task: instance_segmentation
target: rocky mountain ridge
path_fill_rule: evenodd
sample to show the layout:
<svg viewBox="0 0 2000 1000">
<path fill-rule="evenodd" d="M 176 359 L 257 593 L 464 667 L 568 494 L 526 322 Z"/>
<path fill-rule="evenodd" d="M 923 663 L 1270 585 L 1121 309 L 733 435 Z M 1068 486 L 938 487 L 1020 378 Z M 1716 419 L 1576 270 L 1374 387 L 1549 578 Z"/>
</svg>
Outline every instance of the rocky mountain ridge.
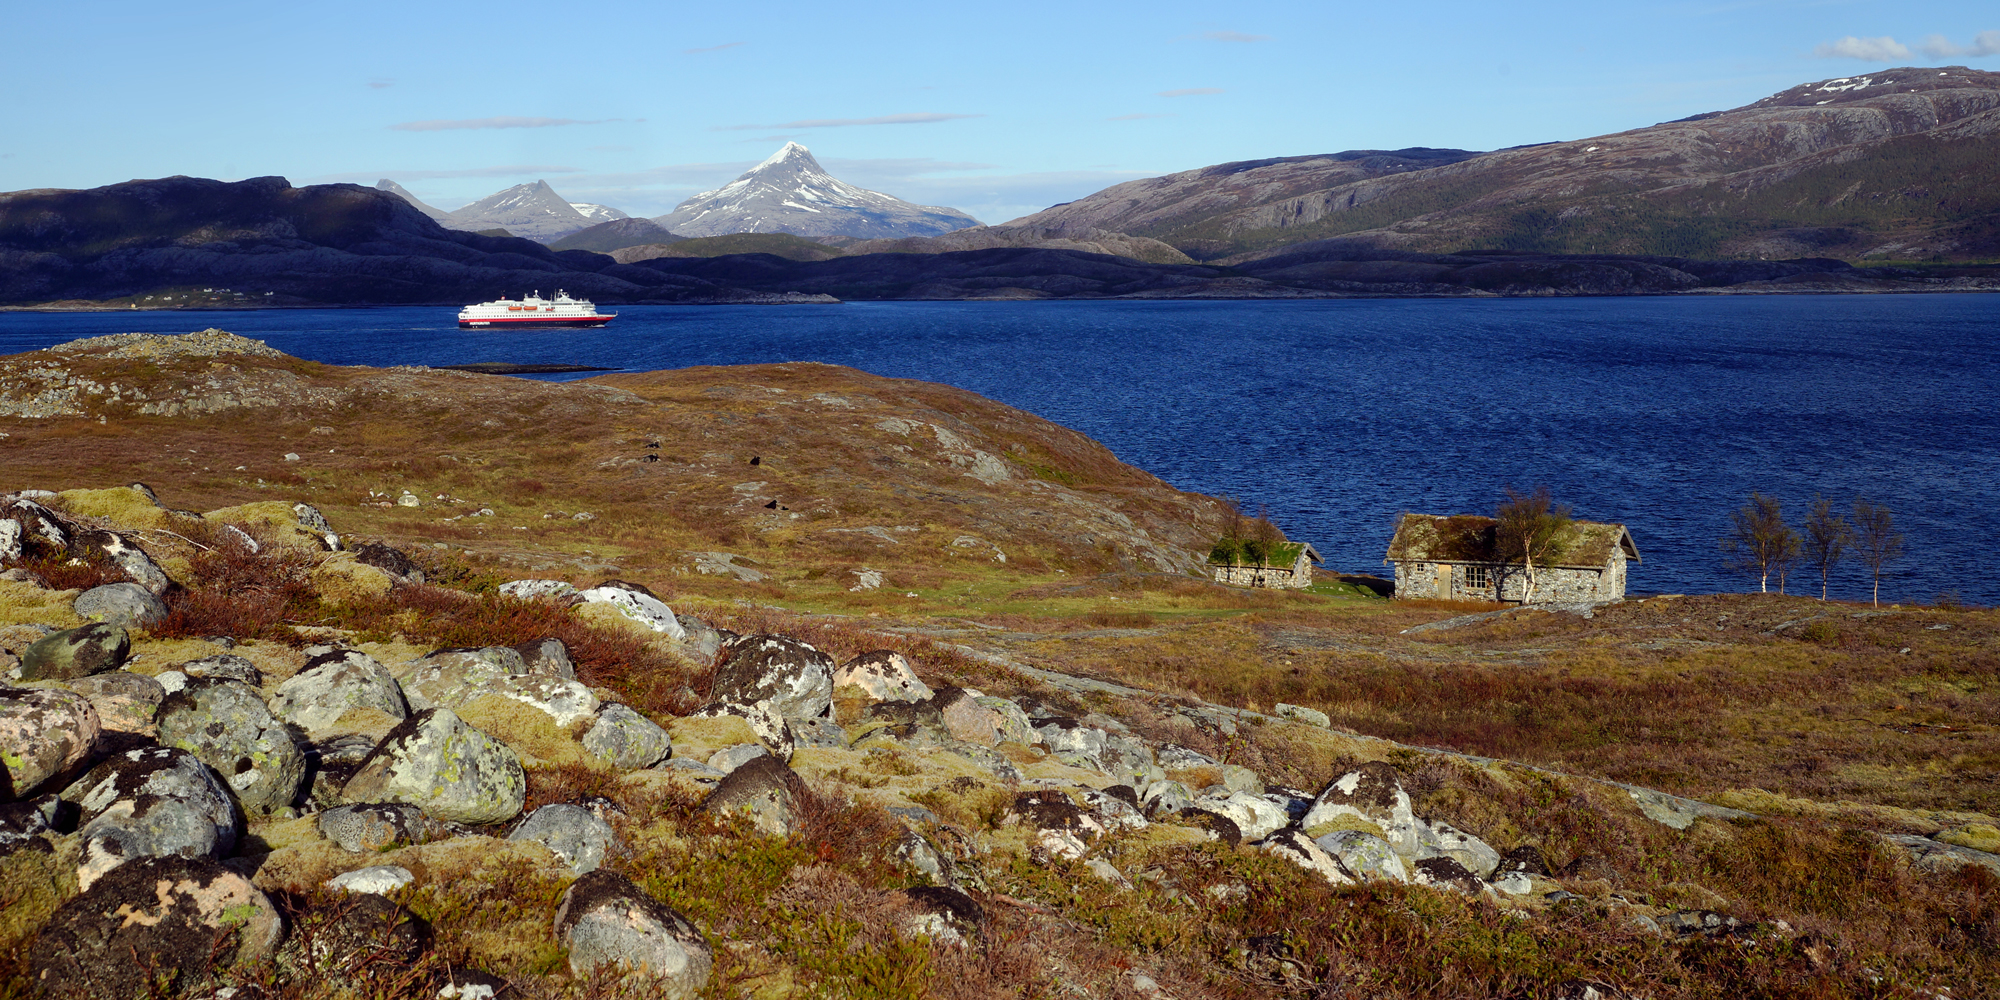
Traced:
<svg viewBox="0 0 2000 1000">
<path fill-rule="evenodd" d="M 2000 161 L 2000 74 L 1950 67 L 1897 69 L 1800 85 L 1749 105 L 1599 137 L 1476 154 L 1419 150 L 1444 162 L 1390 160 L 1372 169 L 1365 154 L 1228 164 L 1127 183 L 1008 224 L 1100 227 L 1164 240 L 1204 260 L 1337 236 L 1384 248 L 1434 252 L 1479 248 L 1564 253 L 1631 253 L 1713 257 L 1886 256 L 1902 259 L 1991 256 L 2000 243 L 2000 204 L 1993 164 Z"/>
<path fill-rule="evenodd" d="M 653 219 L 661 226 L 682 236 L 699 237 L 744 233 L 790 233 L 806 237 L 847 236 L 862 238 L 892 238 L 933 235 L 980 224 L 977 220 L 952 208 L 916 205 L 888 195 L 847 184 L 827 174 L 805 146 L 790 141 L 783 148 L 724 187 L 701 193 L 681 203 L 673 212 Z"/>
</svg>

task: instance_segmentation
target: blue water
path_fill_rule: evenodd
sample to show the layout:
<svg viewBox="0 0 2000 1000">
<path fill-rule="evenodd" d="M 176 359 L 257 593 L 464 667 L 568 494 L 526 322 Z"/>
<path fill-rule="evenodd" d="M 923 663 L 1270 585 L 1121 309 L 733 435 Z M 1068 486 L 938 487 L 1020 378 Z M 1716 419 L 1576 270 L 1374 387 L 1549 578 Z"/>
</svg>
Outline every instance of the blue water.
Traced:
<svg viewBox="0 0 2000 1000">
<path fill-rule="evenodd" d="M 1581 517 L 1628 523 L 1645 560 L 1632 573 L 1634 591 L 1699 592 L 1755 586 L 1723 567 L 1716 541 L 1752 489 L 1779 496 L 1795 521 L 1817 493 L 1844 505 L 1858 495 L 1892 508 L 1909 552 L 1883 579 L 1884 600 L 1929 601 L 1945 591 L 1981 605 L 2000 601 L 2000 295 L 1958 295 L 1255 302 L 866 303 L 816 307 L 626 307 L 613 326 L 600 331 L 459 332 L 448 308 L 0 315 L 0 354 L 113 331 L 183 332 L 212 325 L 264 340 L 295 355 L 337 364 L 442 364 L 478 361 L 561 362 L 638 369 L 810 359 L 965 387 L 1092 434 L 1124 459 L 1184 488 L 1265 505 L 1292 537 L 1313 541 L 1335 570 L 1377 570 L 1398 512 L 1489 512 L 1505 486 L 1547 485 Z M 1866 575 L 1849 565 L 1834 582 L 1837 596 L 1866 597 Z"/>
</svg>

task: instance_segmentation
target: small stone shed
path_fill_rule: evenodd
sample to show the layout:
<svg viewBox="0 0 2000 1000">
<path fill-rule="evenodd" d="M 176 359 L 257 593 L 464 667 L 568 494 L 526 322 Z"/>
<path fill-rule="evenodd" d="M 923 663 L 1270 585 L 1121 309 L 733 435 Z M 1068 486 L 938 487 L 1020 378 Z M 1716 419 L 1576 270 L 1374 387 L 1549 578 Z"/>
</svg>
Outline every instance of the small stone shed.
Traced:
<svg viewBox="0 0 2000 1000">
<path fill-rule="evenodd" d="M 1395 566 L 1395 598 L 1420 598 L 1523 603 L 1529 585 L 1524 565 L 1502 562 L 1495 555 L 1496 530 L 1494 518 L 1475 515 L 1440 516 L 1404 513 L 1384 559 Z M 1635 544 L 1625 525 L 1577 521 L 1568 526 L 1560 553 L 1546 566 L 1537 565 L 1536 603 L 1619 600 L 1626 594 L 1627 564 L 1642 562 Z"/>
<path fill-rule="evenodd" d="M 1323 559 L 1310 543 L 1296 542 L 1277 543 L 1267 566 L 1218 564 L 1211 561 L 1214 581 L 1222 584 L 1255 588 L 1304 589 L 1312 584 L 1314 563 L 1323 564 Z"/>
</svg>

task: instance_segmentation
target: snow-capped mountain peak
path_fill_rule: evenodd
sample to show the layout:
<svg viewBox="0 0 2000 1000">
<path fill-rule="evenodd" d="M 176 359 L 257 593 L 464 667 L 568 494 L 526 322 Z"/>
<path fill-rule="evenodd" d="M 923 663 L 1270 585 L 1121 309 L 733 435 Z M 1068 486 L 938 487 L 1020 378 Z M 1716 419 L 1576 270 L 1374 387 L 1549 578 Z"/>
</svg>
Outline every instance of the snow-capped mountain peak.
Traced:
<svg viewBox="0 0 2000 1000">
<path fill-rule="evenodd" d="M 791 142 L 725 186 L 699 194 L 654 221 L 678 234 L 693 237 L 745 232 L 783 232 L 810 237 L 842 235 L 870 238 L 925 236 L 981 225 L 976 219 L 954 209 L 913 204 L 884 193 L 863 189 L 831 177 L 803 144 Z"/>
<path fill-rule="evenodd" d="M 514 235 L 545 241 L 585 228 L 595 222 L 582 213 L 561 197 L 544 179 L 508 188 L 450 213 L 442 223 L 450 228 L 471 231 L 504 228 Z"/>
<path fill-rule="evenodd" d="M 591 203 L 578 203 L 570 202 L 570 207 L 574 209 L 593 224 L 630 218 L 628 214 L 610 206 Z"/>
</svg>

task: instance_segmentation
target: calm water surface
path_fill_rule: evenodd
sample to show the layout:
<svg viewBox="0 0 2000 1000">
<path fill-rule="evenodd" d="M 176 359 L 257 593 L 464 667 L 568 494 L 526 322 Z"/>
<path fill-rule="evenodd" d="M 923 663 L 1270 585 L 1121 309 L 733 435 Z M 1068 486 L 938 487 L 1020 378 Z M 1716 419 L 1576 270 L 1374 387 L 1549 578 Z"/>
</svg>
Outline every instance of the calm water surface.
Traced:
<svg viewBox="0 0 2000 1000">
<path fill-rule="evenodd" d="M 1928 601 L 1945 591 L 1982 604 L 2000 603 L 2000 295 L 1844 296 L 1269 302 L 868 303 L 818 307 L 629 307 L 604 331 L 459 332 L 451 309 L 401 308 L 194 313 L 0 314 L 0 354 L 113 331 L 181 332 L 217 325 L 307 358 L 338 364 L 445 364 L 478 361 L 561 362 L 639 369 L 811 359 L 968 388 L 1094 435 L 1123 458 L 1183 488 L 1265 504 L 1292 537 L 1313 541 L 1334 569 L 1377 571 L 1397 512 L 1489 512 L 1505 485 L 1546 484 L 1581 517 L 1628 523 L 1645 559 L 1631 576 L 1635 591 L 1696 592 L 1747 586 L 1722 566 L 1716 541 L 1751 489 L 1780 496 L 1796 521 L 1816 493 L 1845 504 L 1858 494 L 1893 508 L 1910 552 L 1884 580 L 1884 599 Z M 1866 578 L 1851 566 L 1835 582 L 1839 596 L 1866 596 Z"/>
</svg>

